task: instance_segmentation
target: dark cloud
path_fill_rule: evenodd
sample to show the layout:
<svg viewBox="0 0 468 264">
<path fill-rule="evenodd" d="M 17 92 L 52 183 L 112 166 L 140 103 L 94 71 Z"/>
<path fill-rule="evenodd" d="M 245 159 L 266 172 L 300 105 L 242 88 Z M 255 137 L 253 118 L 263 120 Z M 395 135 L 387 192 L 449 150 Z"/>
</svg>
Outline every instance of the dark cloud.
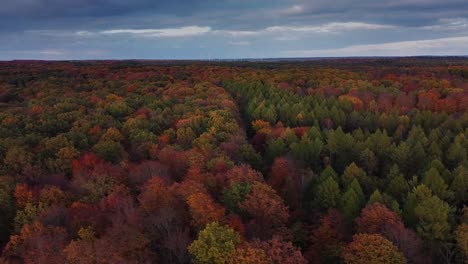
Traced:
<svg viewBox="0 0 468 264">
<path fill-rule="evenodd" d="M 313 50 L 309 54 L 321 53 L 316 50 L 344 49 L 348 46 L 382 44 L 377 50 L 395 46 L 384 43 L 403 43 L 411 41 L 464 37 L 468 35 L 468 2 L 464 0 L 398 0 L 392 1 L 356 0 L 169 0 L 17 0 L 0 4 L 0 58 L 33 57 L 65 57 L 82 58 L 94 55 L 123 58 L 140 57 L 182 56 L 195 57 L 273 57 L 277 54 L 293 54 L 295 50 L 304 51 Z M 438 41 L 442 46 L 454 42 Z"/>
</svg>

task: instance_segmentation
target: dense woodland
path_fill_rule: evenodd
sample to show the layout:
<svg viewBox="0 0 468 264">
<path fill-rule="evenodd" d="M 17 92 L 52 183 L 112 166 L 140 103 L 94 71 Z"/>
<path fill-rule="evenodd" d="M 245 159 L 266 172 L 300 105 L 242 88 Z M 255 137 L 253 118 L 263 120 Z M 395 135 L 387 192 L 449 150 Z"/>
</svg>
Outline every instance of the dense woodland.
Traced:
<svg viewBox="0 0 468 264">
<path fill-rule="evenodd" d="M 0 63 L 0 263 L 88 264 L 93 263 L 299 263 L 468 263 L 468 58 L 401 58 L 397 59 L 351 59 L 286 62 L 161 62 L 147 61 L 53 62 L 20 61 Z"/>
</svg>

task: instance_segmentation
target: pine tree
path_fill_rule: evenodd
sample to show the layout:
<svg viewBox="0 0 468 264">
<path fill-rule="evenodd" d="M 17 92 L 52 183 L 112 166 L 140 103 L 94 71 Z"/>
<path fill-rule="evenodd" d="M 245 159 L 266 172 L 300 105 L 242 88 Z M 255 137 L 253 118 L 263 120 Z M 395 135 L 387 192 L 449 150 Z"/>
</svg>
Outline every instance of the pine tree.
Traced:
<svg viewBox="0 0 468 264">
<path fill-rule="evenodd" d="M 392 156 L 391 154 L 392 159 L 399 167 L 403 172 L 403 173 L 407 174 L 410 172 L 411 162 L 411 151 L 409 146 L 404 142 L 401 142 L 393 151 Z"/>
<path fill-rule="evenodd" d="M 415 215 L 418 221 L 416 228 L 417 231 L 423 238 L 431 240 L 442 240 L 447 238 L 450 232 L 449 216 L 450 208 L 448 204 L 440 199 L 436 196 L 432 196 L 426 199 L 425 199 L 418 204 L 415 208 Z"/>
<path fill-rule="evenodd" d="M 438 169 L 432 168 L 426 172 L 422 181 L 423 184 L 425 185 L 430 189 L 431 189 L 434 194 L 441 198 L 447 198 L 448 194 L 447 192 L 448 186 L 447 186 L 437 170 Z"/>
<path fill-rule="evenodd" d="M 314 201 L 315 208 L 320 208 L 323 212 L 330 208 L 337 208 L 339 201 L 340 196 L 340 192 L 338 184 L 332 177 L 330 177 L 318 185 L 316 195 Z"/>
<path fill-rule="evenodd" d="M 450 208 L 448 204 L 440 199 L 436 195 L 432 195 L 431 190 L 422 184 L 415 188 L 408 196 L 404 210 L 404 216 L 407 223 L 414 226 L 417 231 L 423 238 L 431 240 L 442 240 L 447 238 L 450 232 L 449 216 Z"/>
<path fill-rule="evenodd" d="M 361 210 L 363 197 L 359 196 L 354 189 L 350 187 L 344 194 L 341 198 L 340 205 L 341 211 L 345 219 L 350 223 L 351 223 Z"/>
<path fill-rule="evenodd" d="M 376 156 L 373 151 L 372 151 L 368 148 L 365 149 L 365 150 L 361 152 L 360 156 L 360 160 L 366 169 L 368 175 L 372 175 L 377 169 L 378 165 L 378 161 Z"/>
<path fill-rule="evenodd" d="M 403 201 L 404 196 L 405 198 L 410 189 L 409 185 L 407 181 L 403 176 L 402 174 L 398 174 L 397 176 L 393 177 L 390 181 L 387 186 L 386 192 L 395 198 L 399 201 Z"/>
<path fill-rule="evenodd" d="M 382 195 L 379 190 L 375 190 L 371 196 L 370 197 L 368 203 L 368 205 L 375 203 L 377 203 L 384 204 L 384 200 Z"/>
<path fill-rule="evenodd" d="M 373 183 L 371 178 L 367 176 L 366 172 L 360 168 L 353 162 L 347 167 L 346 168 L 343 174 L 342 178 L 342 182 L 344 187 L 348 187 L 355 180 L 357 180 L 365 189 L 366 193 L 369 193 L 375 189 L 375 187 Z"/>
<path fill-rule="evenodd" d="M 468 201 L 468 170 L 466 167 L 460 166 L 454 171 L 454 179 L 451 184 L 450 189 L 453 193 L 455 198 L 455 201 L 459 204 L 466 204 Z"/>
</svg>

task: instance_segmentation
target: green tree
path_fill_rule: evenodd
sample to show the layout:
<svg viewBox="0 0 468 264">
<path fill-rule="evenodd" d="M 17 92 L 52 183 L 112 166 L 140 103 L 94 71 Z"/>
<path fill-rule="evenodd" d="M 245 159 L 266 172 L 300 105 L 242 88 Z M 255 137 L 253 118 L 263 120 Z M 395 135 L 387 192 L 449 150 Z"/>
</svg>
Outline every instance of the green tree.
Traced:
<svg viewBox="0 0 468 264">
<path fill-rule="evenodd" d="M 323 210 L 321 211 L 325 211 L 330 208 L 337 208 L 338 204 L 339 204 L 340 192 L 338 184 L 332 177 L 328 177 L 328 178 L 317 186 L 316 197 L 315 195 L 314 203 L 315 207 Z"/>
<path fill-rule="evenodd" d="M 350 187 L 344 194 L 341 198 L 340 204 L 340 208 L 343 215 L 345 219 L 346 220 L 350 223 L 352 222 L 354 218 L 358 215 L 361 209 L 362 205 L 362 201 L 363 197 L 359 196 L 354 189 Z"/>
<path fill-rule="evenodd" d="M 287 150 L 287 146 L 282 138 L 277 138 L 279 139 L 274 139 L 268 142 L 265 152 L 266 160 L 270 163 L 276 158 L 284 154 Z"/>
<path fill-rule="evenodd" d="M 428 187 L 423 184 L 416 186 L 409 194 L 408 192 L 408 194 L 404 204 L 403 215 L 405 222 L 412 226 L 416 226 L 417 220 L 415 213 L 415 209 L 418 205 L 420 203 L 424 200 L 429 198 L 433 195 L 431 191 Z"/>
<path fill-rule="evenodd" d="M 94 145 L 93 149 L 98 155 L 106 160 L 111 162 L 116 163 L 126 156 L 123 148 L 121 144 L 118 142 L 110 140 L 101 140 L 95 145 Z"/>
<path fill-rule="evenodd" d="M 402 201 L 404 197 L 406 197 L 410 189 L 409 185 L 407 181 L 402 174 L 398 174 L 398 175 L 392 178 L 388 184 L 386 190 L 387 193 L 391 195 L 399 201 Z"/>
<path fill-rule="evenodd" d="M 466 163 L 467 159 L 467 151 L 465 147 L 459 142 L 455 140 L 450 146 L 446 153 L 446 157 L 450 168 L 454 168 L 460 165 L 464 162 Z"/>
<path fill-rule="evenodd" d="M 414 226 L 418 233 L 424 238 L 430 240 L 441 240 L 446 239 L 450 232 L 449 216 L 450 212 L 450 208 L 448 204 L 436 196 L 432 194 L 431 190 L 423 184 L 418 186 L 408 195 L 404 210 L 404 216 L 407 223 Z"/>
<path fill-rule="evenodd" d="M 463 166 L 459 166 L 454 172 L 454 178 L 451 184 L 450 189 L 453 193 L 455 198 L 455 201 L 459 204 L 466 204 L 468 201 L 468 170 L 467 168 Z"/>
<path fill-rule="evenodd" d="M 449 194 L 447 192 L 448 187 L 441 176 L 440 175 L 437 169 L 433 168 L 431 168 L 426 172 L 422 181 L 422 183 L 432 190 L 433 193 L 439 197 L 445 199 L 443 198 L 448 198 Z"/>
<path fill-rule="evenodd" d="M 442 240 L 447 238 L 450 232 L 450 228 L 449 219 L 450 208 L 448 204 L 440 199 L 436 196 L 432 196 L 426 199 L 425 199 L 418 204 L 415 208 L 415 215 L 418 221 L 416 228 L 417 231 L 423 238 L 431 240 Z"/>
<path fill-rule="evenodd" d="M 320 156 L 323 146 L 323 144 L 321 140 L 317 138 L 314 140 L 310 140 L 307 136 L 303 136 L 300 141 L 295 143 L 291 144 L 291 151 L 294 157 L 298 160 L 302 160 L 306 164 L 311 166 L 315 169 L 319 169 L 320 161 Z"/>
<path fill-rule="evenodd" d="M 8 149 L 8 150 L 5 155 L 3 162 L 12 174 L 18 173 L 24 168 L 32 163 L 32 154 L 24 148 L 19 146 L 15 146 Z"/>
<path fill-rule="evenodd" d="M 226 208 L 227 209 L 231 211 L 236 213 L 240 213 L 239 204 L 243 202 L 246 198 L 247 194 L 249 194 L 251 189 L 251 188 L 250 184 L 246 183 L 235 183 L 229 188 L 224 190 L 222 198 L 222 201 Z"/>
<path fill-rule="evenodd" d="M 204 230 L 200 231 L 197 238 L 188 248 L 189 253 L 193 256 L 194 263 L 223 264 L 227 262 L 231 254 L 235 252 L 236 247 L 240 242 L 240 237 L 233 229 L 222 226 L 215 222 L 214 222 L 207 225 Z"/>
<path fill-rule="evenodd" d="M 392 155 L 391 154 L 392 159 L 399 167 L 404 173 L 408 174 L 410 170 L 411 164 L 411 150 L 409 146 L 404 142 L 403 142 L 398 145 L 398 147 L 394 148 Z"/>
<path fill-rule="evenodd" d="M 366 169 L 368 175 L 371 175 L 377 170 L 378 166 L 378 160 L 376 156 L 373 151 L 368 148 L 365 149 L 365 150 L 361 152 L 360 157 L 360 161 Z"/>
<path fill-rule="evenodd" d="M 375 190 L 371 196 L 370 197 L 368 203 L 369 204 L 377 203 L 384 204 L 384 199 L 382 195 L 379 190 Z"/>
<path fill-rule="evenodd" d="M 349 187 L 354 180 L 356 180 L 363 186 L 366 191 L 366 193 L 369 193 L 375 189 L 375 187 L 373 183 L 371 178 L 367 176 L 366 172 L 360 168 L 353 162 L 347 167 L 346 168 L 342 176 L 342 178 L 343 186 L 348 187 Z"/>
</svg>

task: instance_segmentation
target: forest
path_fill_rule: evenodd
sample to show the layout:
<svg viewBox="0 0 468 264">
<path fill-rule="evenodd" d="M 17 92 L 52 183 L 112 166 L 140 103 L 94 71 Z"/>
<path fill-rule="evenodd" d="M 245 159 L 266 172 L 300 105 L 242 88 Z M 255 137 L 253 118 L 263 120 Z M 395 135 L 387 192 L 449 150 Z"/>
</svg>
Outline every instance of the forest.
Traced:
<svg viewBox="0 0 468 264">
<path fill-rule="evenodd" d="M 306 263 L 389 264 L 468 263 L 468 59 L 460 57 L 408 57 L 404 58 L 353 58 L 301 61 L 20 61 L 0 62 L 0 263 L 53 264 L 195 263 L 228 264 L 302 264 Z"/>
</svg>

